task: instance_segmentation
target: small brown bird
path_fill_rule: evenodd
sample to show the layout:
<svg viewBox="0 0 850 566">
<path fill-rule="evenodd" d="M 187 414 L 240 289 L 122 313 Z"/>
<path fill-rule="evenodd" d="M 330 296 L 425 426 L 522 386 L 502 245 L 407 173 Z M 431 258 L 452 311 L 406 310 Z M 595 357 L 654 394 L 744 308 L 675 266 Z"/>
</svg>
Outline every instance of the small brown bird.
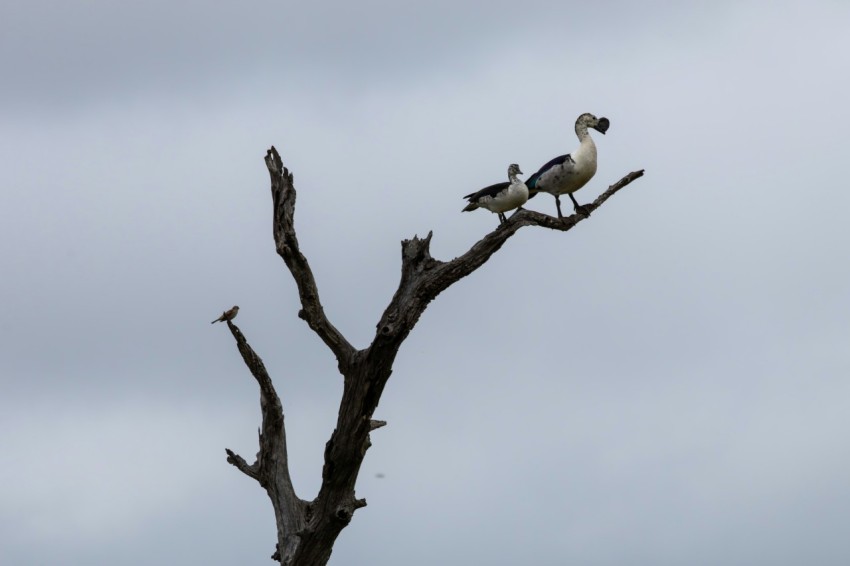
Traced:
<svg viewBox="0 0 850 566">
<path fill-rule="evenodd" d="M 232 308 L 226 311 L 217 319 L 211 322 L 214 323 L 224 321 L 229 321 L 235 318 L 239 310 L 239 306 L 233 306 Z"/>
</svg>

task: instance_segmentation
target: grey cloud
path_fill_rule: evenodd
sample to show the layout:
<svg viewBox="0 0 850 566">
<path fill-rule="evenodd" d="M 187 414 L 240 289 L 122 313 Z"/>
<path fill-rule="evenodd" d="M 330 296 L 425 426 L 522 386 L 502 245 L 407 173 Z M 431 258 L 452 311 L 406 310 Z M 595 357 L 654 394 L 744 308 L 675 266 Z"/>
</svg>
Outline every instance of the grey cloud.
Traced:
<svg viewBox="0 0 850 566">
<path fill-rule="evenodd" d="M 39 2 L 9 6 L 4 9 L 0 65 L 7 80 L 4 99 L 17 107 L 99 105 L 114 94 L 150 96 L 165 90 L 187 94 L 233 88 L 237 84 L 258 83 L 258 88 L 274 88 L 273 76 L 285 79 L 289 89 L 313 92 L 329 89 L 342 93 L 370 85 L 394 85 L 426 74 L 467 73 L 479 66 L 493 50 L 515 49 L 529 42 L 541 42 L 560 51 L 559 42 L 565 40 L 573 45 L 565 55 L 581 58 L 602 37 L 621 36 L 642 37 L 641 24 L 651 20 L 650 15 L 628 3 L 617 4 L 615 11 L 605 6 L 554 6 L 546 2 L 527 3 L 520 11 L 509 1 L 486 4 L 446 2 L 416 3 L 383 2 L 333 3 L 271 2 L 260 0 L 241 5 L 148 2 L 140 4 Z M 664 26 L 659 38 L 669 41 L 679 35 L 674 25 Z M 690 26 L 703 26 L 718 13 L 705 13 L 702 20 L 690 18 Z M 686 15 L 672 3 L 666 6 L 670 18 Z"/>
<path fill-rule="evenodd" d="M 840 185 L 849 82 L 835 70 L 846 57 L 846 7 L 816 2 L 803 11 L 721 3 L 708 13 L 658 6 L 588 8 L 462 4 L 303 6 L 288 15 L 261 3 L 223 9 L 198 4 L 76 7 L 30 3 L 26 15 L 4 6 L 2 66 L 12 76 L 0 129 L 2 295 L 0 434 L 4 446 L 0 495 L 0 563 L 267 563 L 273 548 L 273 516 L 263 492 L 223 462 L 225 445 L 250 458 L 256 449 L 258 394 L 225 329 L 208 322 L 234 303 L 242 307 L 237 321 L 274 376 L 286 410 L 293 472 L 299 495 L 314 496 L 341 386 L 332 357 L 296 316 L 298 296 L 271 242 L 268 180 L 261 157 L 273 142 L 295 174 L 299 200 L 296 223 L 329 315 L 354 343 L 365 346 L 398 280 L 399 240 L 434 229 L 434 257 L 454 258 L 496 225 L 491 215 L 461 215 L 462 195 L 501 178 L 508 162 L 530 170 L 575 145 L 570 123 L 583 110 L 606 114 L 613 126 L 600 143 L 600 171 L 576 197 L 589 201 L 625 172 L 644 167 L 648 174 L 567 235 L 523 230 L 481 269 L 438 297 L 404 345 L 378 413 L 390 425 L 375 432 L 357 492 L 370 501 L 341 536 L 332 564 L 516 564 L 530 552 L 537 563 L 658 564 L 845 563 L 850 553 L 838 526 L 847 523 L 847 386 L 847 194 Z M 44 516 L 67 517 L 68 547 L 58 547 L 42 528 Z M 555 202 L 543 194 L 528 206 L 552 214 Z M 114 471 L 125 473 L 127 483 L 115 490 Z M 107 512 L 119 498 L 124 516 Z"/>
</svg>

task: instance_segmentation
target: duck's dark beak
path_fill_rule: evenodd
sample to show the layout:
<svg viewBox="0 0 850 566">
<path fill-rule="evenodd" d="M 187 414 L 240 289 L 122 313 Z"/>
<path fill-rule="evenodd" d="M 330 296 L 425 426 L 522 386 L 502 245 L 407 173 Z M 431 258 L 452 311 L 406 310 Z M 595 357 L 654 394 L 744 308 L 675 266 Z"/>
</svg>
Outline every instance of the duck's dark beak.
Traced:
<svg viewBox="0 0 850 566">
<path fill-rule="evenodd" d="M 597 125 L 593 128 L 601 133 L 605 134 L 608 129 L 610 125 L 610 121 L 607 118 L 603 117 L 598 120 Z"/>
</svg>

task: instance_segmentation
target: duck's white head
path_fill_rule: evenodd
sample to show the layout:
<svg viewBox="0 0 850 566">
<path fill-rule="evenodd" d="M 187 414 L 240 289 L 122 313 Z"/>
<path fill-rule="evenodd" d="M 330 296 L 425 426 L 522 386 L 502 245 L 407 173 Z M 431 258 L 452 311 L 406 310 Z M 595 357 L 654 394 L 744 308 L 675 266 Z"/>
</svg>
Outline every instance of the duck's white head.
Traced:
<svg viewBox="0 0 850 566">
<path fill-rule="evenodd" d="M 576 121 L 575 127 L 577 134 L 582 130 L 586 131 L 588 128 L 592 128 L 603 134 L 605 134 L 610 125 L 610 121 L 606 117 L 598 118 L 590 113 L 583 113 Z"/>
<path fill-rule="evenodd" d="M 509 177 L 510 177 L 523 174 L 518 164 L 511 164 L 508 169 L 508 173 Z"/>
</svg>

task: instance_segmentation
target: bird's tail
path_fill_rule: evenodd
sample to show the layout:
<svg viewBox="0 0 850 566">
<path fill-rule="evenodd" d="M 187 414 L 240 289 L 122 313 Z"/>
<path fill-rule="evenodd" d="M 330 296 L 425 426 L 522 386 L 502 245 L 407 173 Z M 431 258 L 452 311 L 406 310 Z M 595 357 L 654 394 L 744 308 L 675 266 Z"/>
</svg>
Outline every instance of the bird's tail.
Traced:
<svg viewBox="0 0 850 566">
<path fill-rule="evenodd" d="M 537 195 L 539 191 L 536 187 L 538 178 L 538 173 L 533 173 L 525 182 L 528 189 L 529 195 L 528 199 L 530 199 Z"/>
<path fill-rule="evenodd" d="M 469 211 L 473 211 L 479 208 L 479 206 L 475 203 L 470 203 L 461 211 L 464 212 Z"/>
</svg>

